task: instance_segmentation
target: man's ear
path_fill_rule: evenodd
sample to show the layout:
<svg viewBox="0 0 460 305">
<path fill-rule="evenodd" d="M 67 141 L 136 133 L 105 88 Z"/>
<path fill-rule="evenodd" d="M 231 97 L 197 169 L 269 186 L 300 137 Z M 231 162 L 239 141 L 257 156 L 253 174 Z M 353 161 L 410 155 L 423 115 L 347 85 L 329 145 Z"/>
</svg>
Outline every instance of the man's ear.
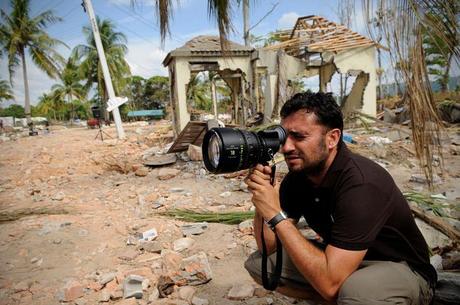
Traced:
<svg viewBox="0 0 460 305">
<path fill-rule="evenodd" d="M 328 149 L 332 149 L 337 146 L 339 142 L 341 137 L 341 133 L 340 129 L 336 128 L 329 130 L 327 134 L 327 138 L 326 141 Z"/>
</svg>

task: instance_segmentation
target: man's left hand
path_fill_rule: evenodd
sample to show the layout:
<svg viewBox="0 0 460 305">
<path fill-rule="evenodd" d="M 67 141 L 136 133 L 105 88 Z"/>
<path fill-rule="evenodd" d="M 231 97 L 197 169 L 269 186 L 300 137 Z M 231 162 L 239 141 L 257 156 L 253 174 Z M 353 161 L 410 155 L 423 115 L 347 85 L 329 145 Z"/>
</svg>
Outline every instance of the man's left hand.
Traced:
<svg viewBox="0 0 460 305">
<path fill-rule="evenodd" d="M 252 194 L 252 202 L 261 216 L 267 221 L 271 219 L 281 211 L 279 196 L 279 183 L 275 182 L 275 186 L 272 186 L 270 182 L 271 178 L 271 167 L 259 164 L 255 167 L 254 167 L 246 179 L 245 182 Z"/>
</svg>

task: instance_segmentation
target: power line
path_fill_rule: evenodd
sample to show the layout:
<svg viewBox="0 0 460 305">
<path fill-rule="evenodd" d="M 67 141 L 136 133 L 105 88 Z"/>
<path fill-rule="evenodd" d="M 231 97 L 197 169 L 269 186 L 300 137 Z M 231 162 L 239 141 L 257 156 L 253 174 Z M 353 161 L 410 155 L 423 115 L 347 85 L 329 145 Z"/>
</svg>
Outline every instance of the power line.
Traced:
<svg viewBox="0 0 460 305">
<path fill-rule="evenodd" d="M 150 27 L 151 26 L 152 26 L 158 31 L 160 31 L 159 27 L 153 22 L 152 23 L 141 15 L 137 13 L 126 9 L 116 4 L 114 4 L 114 7 L 118 9 L 118 10 L 127 14 L 139 21 L 145 24 Z M 171 39 L 177 41 L 175 42 L 184 43 L 184 40 L 177 38 L 172 35 L 169 35 Z"/>
</svg>

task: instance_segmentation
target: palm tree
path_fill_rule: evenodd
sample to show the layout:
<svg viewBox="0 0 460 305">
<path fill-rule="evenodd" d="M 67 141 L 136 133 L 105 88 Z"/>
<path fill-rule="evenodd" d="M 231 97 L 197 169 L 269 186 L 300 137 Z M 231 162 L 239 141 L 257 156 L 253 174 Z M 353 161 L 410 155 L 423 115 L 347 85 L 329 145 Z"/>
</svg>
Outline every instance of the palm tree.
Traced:
<svg viewBox="0 0 460 305">
<path fill-rule="evenodd" d="M 39 98 L 38 101 L 39 101 L 36 107 L 37 111 L 40 115 L 46 116 L 48 118 L 52 118 L 55 120 L 57 120 L 56 112 L 58 108 L 58 104 L 57 106 L 56 101 L 50 94 L 43 93 Z"/>
<path fill-rule="evenodd" d="M 83 86 L 80 82 L 80 75 L 74 58 L 71 56 L 68 60 L 60 78 L 61 82 L 62 83 L 53 85 L 51 89 L 53 93 L 53 97 L 58 100 L 65 101 L 70 104 L 71 110 L 71 116 L 70 114 L 71 124 L 72 124 L 74 117 L 74 110 L 73 104 L 74 98 L 80 99 L 85 99 L 87 92 Z"/>
<path fill-rule="evenodd" d="M 115 26 L 110 20 L 106 19 L 101 21 L 98 17 L 96 19 L 100 34 L 102 43 L 107 61 L 108 66 L 112 80 L 115 94 L 120 93 L 125 85 L 126 79 L 130 74 L 130 69 L 125 57 L 128 50 L 126 45 L 127 41 L 126 37 L 123 33 L 115 31 Z M 72 56 L 81 61 L 80 66 L 80 74 L 85 76 L 86 80 L 85 88 L 91 88 L 95 82 L 98 88 L 98 93 L 104 102 L 107 101 L 108 95 L 105 85 L 101 66 L 92 30 L 90 26 L 84 26 L 83 33 L 86 38 L 87 45 L 79 45 L 74 48 Z"/>
<path fill-rule="evenodd" d="M 7 81 L 3 80 L 0 80 L 0 102 L 2 102 L 4 100 L 10 100 L 14 98 L 13 93 L 10 86 Z"/>
<path fill-rule="evenodd" d="M 22 65 L 24 82 L 25 104 L 25 111 L 28 122 L 30 122 L 31 113 L 30 104 L 30 100 L 26 62 L 26 50 L 27 50 L 33 62 L 50 77 L 54 78 L 58 77 L 61 65 L 65 61 L 55 49 L 59 45 L 66 45 L 60 41 L 50 37 L 44 30 L 48 25 L 53 24 L 61 20 L 61 19 L 55 16 L 51 10 L 43 12 L 34 17 L 30 17 L 30 0 L 10 0 L 10 4 L 12 8 L 12 12 L 8 15 L 4 10 L 0 10 L 1 19 L 0 30 L 0 43 L 4 54 L 8 55 L 8 66 L 11 83 L 15 71 L 20 64 Z"/>
</svg>

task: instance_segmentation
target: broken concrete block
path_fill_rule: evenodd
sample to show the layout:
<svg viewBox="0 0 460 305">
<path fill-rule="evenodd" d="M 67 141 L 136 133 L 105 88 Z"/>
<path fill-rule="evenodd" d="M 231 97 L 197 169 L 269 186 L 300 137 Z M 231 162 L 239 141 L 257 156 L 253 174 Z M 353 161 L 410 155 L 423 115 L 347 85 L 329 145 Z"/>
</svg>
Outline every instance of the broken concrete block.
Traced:
<svg viewBox="0 0 460 305">
<path fill-rule="evenodd" d="M 202 151 L 201 147 L 190 144 L 188 147 L 187 154 L 191 161 L 201 161 L 203 160 Z"/>
<path fill-rule="evenodd" d="M 151 241 L 155 240 L 158 236 L 158 234 L 156 228 L 152 228 L 152 229 L 146 231 L 140 234 L 139 239 L 139 241 L 143 241 L 143 242 L 147 241 Z"/>
<path fill-rule="evenodd" d="M 155 287 L 149 296 L 148 300 L 149 302 L 153 302 L 157 300 L 158 298 L 159 300 L 159 291 L 157 287 Z"/>
<path fill-rule="evenodd" d="M 167 272 L 174 272 L 178 270 L 179 270 L 181 262 L 183 257 L 177 252 L 164 249 L 161 254 L 163 265 L 163 269 Z"/>
<path fill-rule="evenodd" d="M 199 252 L 198 254 L 188 257 L 182 260 L 179 270 L 171 274 L 171 277 L 175 283 L 179 286 L 189 285 L 193 286 L 203 284 L 209 282 L 212 278 L 212 274 L 211 270 L 206 254 L 203 252 Z"/>
<path fill-rule="evenodd" d="M 193 246 L 195 242 L 196 241 L 191 238 L 187 237 L 183 238 L 181 238 L 174 241 L 173 244 L 173 250 L 177 252 L 180 252 L 185 250 L 188 249 Z"/>
<path fill-rule="evenodd" d="M 444 234 L 437 230 L 432 227 L 423 221 L 415 217 L 415 221 L 418 227 L 425 239 L 430 249 L 439 248 L 443 248 L 447 246 L 452 244 L 452 243 L 451 239 Z"/>
<path fill-rule="evenodd" d="M 111 293 L 109 291 L 105 290 L 104 290 L 102 291 L 101 292 L 101 293 L 99 297 L 99 302 L 107 302 L 109 301 L 111 297 Z"/>
<path fill-rule="evenodd" d="M 183 236 L 198 235 L 202 234 L 207 227 L 208 227 L 208 223 L 207 222 L 204 222 L 200 223 L 186 224 L 181 226 Z"/>
<path fill-rule="evenodd" d="M 136 248 L 139 250 L 143 250 L 150 253 L 161 253 L 161 252 L 163 248 L 161 244 L 157 241 L 146 241 L 146 242 L 139 243 L 141 244 Z"/>
<path fill-rule="evenodd" d="M 135 249 L 127 249 L 125 252 L 118 256 L 118 258 L 122 260 L 131 261 L 135 259 L 139 254 Z"/>
<path fill-rule="evenodd" d="M 196 289 L 190 286 L 182 286 L 184 287 L 180 287 L 178 292 L 179 298 L 186 301 L 190 303 L 196 291 Z"/>
<path fill-rule="evenodd" d="M 437 270 L 443 270 L 442 259 L 442 257 L 438 254 L 436 254 L 430 257 L 430 264 Z"/>
<path fill-rule="evenodd" d="M 161 168 L 158 173 L 158 179 L 161 180 L 168 180 L 173 178 L 177 176 L 180 172 L 180 170 L 169 168 Z"/>
<path fill-rule="evenodd" d="M 105 285 L 111 281 L 116 277 L 116 273 L 114 272 L 110 272 L 112 273 L 108 273 L 101 275 L 99 282 L 101 285 Z"/>
<path fill-rule="evenodd" d="M 148 175 L 149 171 L 146 167 L 140 167 L 135 171 L 135 175 L 139 177 L 144 177 Z"/>
<path fill-rule="evenodd" d="M 79 298 L 83 296 L 84 294 L 83 286 L 77 281 L 71 280 L 66 283 L 63 289 L 63 293 L 62 296 L 61 301 L 68 302 L 72 301 Z"/>
<path fill-rule="evenodd" d="M 252 297 L 254 294 L 255 287 L 251 284 L 235 284 L 230 290 L 227 296 L 229 300 L 241 300 Z"/>
<path fill-rule="evenodd" d="M 128 298 L 135 297 L 136 299 L 140 299 L 144 296 L 143 295 L 142 283 L 144 279 L 142 276 L 134 275 L 130 275 L 125 278 L 125 279 L 123 283 L 123 296 L 126 300 Z"/>
<path fill-rule="evenodd" d="M 209 305 L 209 301 L 206 299 L 199 298 L 195 296 L 192 299 L 191 304 L 194 305 Z"/>
</svg>

